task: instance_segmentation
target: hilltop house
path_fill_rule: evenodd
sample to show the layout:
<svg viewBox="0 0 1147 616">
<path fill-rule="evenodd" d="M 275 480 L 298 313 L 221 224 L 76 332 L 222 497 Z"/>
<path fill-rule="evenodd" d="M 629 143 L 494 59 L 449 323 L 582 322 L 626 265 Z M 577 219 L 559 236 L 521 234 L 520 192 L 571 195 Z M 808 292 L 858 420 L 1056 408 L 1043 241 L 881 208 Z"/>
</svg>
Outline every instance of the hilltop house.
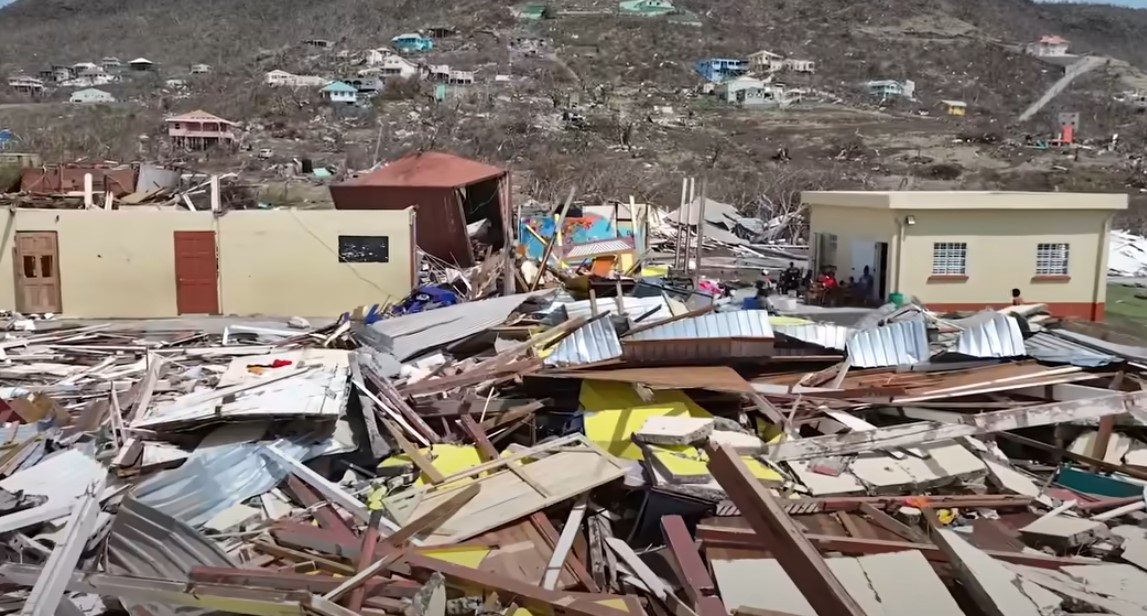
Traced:
<svg viewBox="0 0 1147 616">
<path fill-rule="evenodd" d="M 26 76 L 15 76 L 9 78 L 8 83 L 9 88 L 19 93 L 32 96 L 38 96 L 44 92 L 45 87 L 42 80 Z"/>
<path fill-rule="evenodd" d="M 949 100 L 942 100 L 940 104 L 944 107 L 946 115 L 955 116 L 966 116 L 967 106 L 965 101 Z"/>
<path fill-rule="evenodd" d="M 335 47 L 335 42 L 330 40 L 322 39 L 309 39 L 303 41 L 303 44 L 310 47 L 318 49 L 329 49 Z"/>
<path fill-rule="evenodd" d="M 893 80 L 875 80 L 866 82 L 865 86 L 871 95 L 884 100 L 901 97 L 910 99 L 914 97 L 915 83 L 909 79 L 902 82 Z"/>
<path fill-rule="evenodd" d="M 370 97 L 382 90 L 385 86 L 385 82 L 380 78 L 376 76 L 364 76 L 344 80 L 344 82 L 356 88 L 361 97 Z"/>
<path fill-rule="evenodd" d="M 715 93 L 726 102 L 736 104 L 744 107 L 775 106 L 786 104 L 783 87 L 767 83 L 757 78 L 741 76 L 723 82 L 716 86 Z"/>
<path fill-rule="evenodd" d="M 117 81 L 117 77 L 107 73 L 102 68 L 92 65 L 78 71 L 73 78 L 60 82 L 59 85 L 66 87 L 87 87 L 105 85 Z"/>
<path fill-rule="evenodd" d="M 93 88 L 76 90 L 69 99 L 69 103 L 78 104 L 99 104 L 114 103 L 116 100 L 113 95 L 105 91 Z"/>
<path fill-rule="evenodd" d="M 620 14 L 647 17 L 656 17 L 670 15 L 678 11 L 670 0 L 622 0 L 618 5 Z"/>
<path fill-rule="evenodd" d="M 209 74 L 212 70 L 210 65 L 201 63 L 191 65 L 190 70 L 190 74 Z"/>
<path fill-rule="evenodd" d="M 191 112 L 165 119 L 169 137 L 175 147 L 198 150 L 221 146 L 232 146 L 236 140 L 234 129 L 236 123 L 223 119 L 201 110 Z"/>
<path fill-rule="evenodd" d="M 448 65 L 442 64 L 440 65 L 429 65 L 427 68 L 427 75 L 431 80 L 444 82 L 457 85 L 465 85 L 474 83 L 476 74 L 472 71 L 466 71 L 453 69 Z"/>
<path fill-rule="evenodd" d="M 727 79 L 743 75 L 749 71 L 749 61 L 741 59 L 712 58 L 696 61 L 694 67 L 697 72 L 708 81 L 718 83 Z"/>
<path fill-rule="evenodd" d="M 367 62 L 374 68 L 359 71 L 358 76 L 364 76 L 375 74 L 391 77 L 410 78 L 418 77 L 420 71 L 418 65 L 396 54 L 390 53 L 380 57 L 377 62 L 371 62 L 369 57 Z"/>
<path fill-rule="evenodd" d="M 358 91 L 355 87 L 341 81 L 337 81 L 327 85 L 320 90 L 323 97 L 332 103 L 337 104 L 354 104 L 358 102 Z"/>
<path fill-rule="evenodd" d="M 104 57 L 101 61 L 101 66 L 107 71 L 118 69 L 122 66 L 122 62 L 119 58 L 113 57 Z"/>
<path fill-rule="evenodd" d="M 153 71 L 155 64 L 148 59 L 140 57 L 133 60 L 128 63 L 129 66 L 132 71 L 143 72 Z"/>
<path fill-rule="evenodd" d="M 519 19 L 534 20 L 540 20 L 545 18 L 547 13 L 547 7 L 545 4 L 535 3 L 531 3 L 523 6 L 517 11 L 517 16 Z"/>
<path fill-rule="evenodd" d="M 748 55 L 750 69 L 758 73 L 769 73 L 781 71 L 784 67 L 784 56 L 766 50 L 762 50 Z"/>
<path fill-rule="evenodd" d="M 1046 35 L 1041 37 L 1039 41 L 1025 45 L 1025 49 L 1029 54 L 1042 57 L 1055 57 L 1068 55 L 1070 42 L 1067 40 L 1057 35 Z"/>
<path fill-rule="evenodd" d="M 320 87 L 326 85 L 331 80 L 317 76 L 309 76 L 297 75 L 280 70 L 274 70 L 265 74 L 265 83 L 270 86 L 275 87 Z"/>
<path fill-rule="evenodd" d="M 786 58 L 783 63 L 783 69 L 787 71 L 802 73 L 815 73 L 816 69 L 816 65 L 815 61 L 804 59 L 798 59 Z"/>
<path fill-rule="evenodd" d="M 428 51 L 433 48 L 433 40 L 418 33 L 403 33 L 391 39 L 393 47 L 401 51 L 408 52 L 415 52 Z"/>
</svg>

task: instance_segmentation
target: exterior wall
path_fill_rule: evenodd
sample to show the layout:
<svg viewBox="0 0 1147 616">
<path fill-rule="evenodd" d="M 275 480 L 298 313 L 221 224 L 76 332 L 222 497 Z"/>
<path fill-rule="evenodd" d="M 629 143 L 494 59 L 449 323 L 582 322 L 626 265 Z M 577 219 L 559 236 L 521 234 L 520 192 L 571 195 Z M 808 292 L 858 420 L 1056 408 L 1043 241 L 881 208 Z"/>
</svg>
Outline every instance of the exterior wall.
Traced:
<svg viewBox="0 0 1147 616">
<path fill-rule="evenodd" d="M 334 316 L 361 304 L 400 300 L 409 293 L 415 276 L 410 211 L 343 212 L 282 210 L 229 212 L 218 218 L 211 213 L 138 208 L 128 210 L 43 210 L 19 209 L 6 215 L 0 237 L 0 307 L 15 308 L 16 296 L 13 250 L 16 231 L 55 231 L 58 239 L 62 313 L 68 316 L 98 318 L 144 318 L 177 316 L 174 231 L 215 231 L 219 255 L 220 313 L 237 315 Z M 340 263 L 338 259 L 338 235 L 385 235 L 389 237 L 389 263 Z"/>
<path fill-rule="evenodd" d="M 210 212 L 142 210 L 122 211 L 44 210 L 19 209 L 4 216 L 3 244 L 0 248 L 0 307 L 16 308 L 16 294 L 13 252 L 15 231 L 53 231 L 57 233 L 62 307 L 64 314 L 80 317 L 115 317 L 138 318 L 173 316 L 177 314 L 173 231 L 213 230 L 214 220 Z"/>
<path fill-rule="evenodd" d="M 1009 305 L 1011 289 L 1018 288 L 1027 303 L 1047 303 L 1054 314 L 1102 320 L 1105 297 L 1107 232 L 1114 212 L 1102 210 L 1067 210 L 1048 215 L 1030 211 L 980 210 L 966 211 L 904 210 L 869 212 L 892 213 L 899 217 L 914 216 L 915 224 L 906 226 L 898 290 L 918 297 L 935 310 L 971 310 Z M 934 242 L 963 242 L 967 244 L 966 277 L 932 277 L 932 251 Z M 1039 243 L 1069 243 L 1068 277 L 1035 277 L 1036 250 Z"/>
<path fill-rule="evenodd" d="M 222 311 L 227 314 L 264 314 L 316 316 L 335 316 L 358 305 L 402 300 L 412 289 L 414 267 L 411 238 L 412 213 L 408 211 L 311 211 L 289 209 L 272 211 L 236 211 L 225 214 L 220 220 L 219 244 Z M 383 235 L 389 237 L 389 263 L 340 263 L 338 259 L 338 235 Z"/>
<path fill-rule="evenodd" d="M 831 234 L 837 236 L 835 255 L 821 255 L 819 266 L 829 264 L 837 266 L 837 276 L 846 279 L 850 276 L 860 277 L 862 267 L 854 269 L 852 246 L 857 242 L 866 243 L 885 242 L 889 244 L 888 262 L 889 262 L 888 289 L 895 289 L 897 239 L 898 229 L 893 211 L 886 209 L 877 209 L 816 205 L 810 205 L 810 231 L 814 234 Z"/>
<path fill-rule="evenodd" d="M 416 231 L 419 245 L 425 252 L 449 263 L 456 263 L 464 268 L 474 264 L 464 215 L 454 188 L 414 187 L 392 187 L 346 184 L 336 185 L 329 187 L 336 209 L 341 211 L 358 210 L 400 210 L 414 206 L 418 213 Z"/>
</svg>

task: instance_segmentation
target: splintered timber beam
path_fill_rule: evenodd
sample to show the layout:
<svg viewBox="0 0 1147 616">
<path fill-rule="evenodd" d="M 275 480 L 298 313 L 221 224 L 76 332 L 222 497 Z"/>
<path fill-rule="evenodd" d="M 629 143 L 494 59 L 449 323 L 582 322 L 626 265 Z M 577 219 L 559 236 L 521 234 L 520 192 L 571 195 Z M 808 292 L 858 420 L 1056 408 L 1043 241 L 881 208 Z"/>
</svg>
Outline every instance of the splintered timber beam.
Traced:
<svg viewBox="0 0 1147 616">
<path fill-rule="evenodd" d="M 713 476 L 741 511 L 742 515 L 759 535 L 768 538 L 769 548 L 780 565 L 804 595 L 817 614 L 823 616 L 864 616 L 864 611 L 835 576 L 817 550 L 764 486 L 754 477 L 730 446 L 711 449 L 708 467 Z"/>
<path fill-rule="evenodd" d="M 960 423 L 918 422 L 873 430 L 784 441 L 769 447 L 766 456 L 774 461 L 800 460 L 833 455 L 848 455 L 874 450 L 945 441 L 976 434 L 1005 432 L 1010 430 L 1049 425 L 1072 421 L 1087 420 L 1128 413 L 1142 420 L 1147 420 L 1147 391 L 1114 394 L 1097 398 L 1062 401 L 984 413 L 967 417 Z"/>
</svg>

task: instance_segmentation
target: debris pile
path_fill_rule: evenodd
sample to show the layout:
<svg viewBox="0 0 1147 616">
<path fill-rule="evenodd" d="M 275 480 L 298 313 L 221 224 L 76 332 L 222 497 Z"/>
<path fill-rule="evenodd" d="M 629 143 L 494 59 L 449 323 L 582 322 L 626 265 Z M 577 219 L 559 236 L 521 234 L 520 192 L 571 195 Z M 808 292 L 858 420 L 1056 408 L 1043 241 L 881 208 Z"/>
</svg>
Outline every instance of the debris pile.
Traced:
<svg viewBox="0 0 1147 616">
<path fill-rule="evenodd" d="M 399 311 L 353 311 L 329 326 L 309 329 L 230 325 L 221 337 L 198 331 L 131 330 L 129 325 L 55 326 L 47 331 L 11 332 L 0 343 L 4 403 L 0 408 L 0 576 L 6 609 L 27 614 L 126 611 L 133 616 L 198 613 L 444 616 L 448 614 L 627 616 L 638 614 L 917 614 L 962 614 L 1142 613 L 1147 610 L 1147 545 L 1143 427 L 1147 420 L 1146 349 L 1112 343 L 1061 327 L 1026 305 L 952 320 L 911 305 L 844 326 L 707 305 L 691 309 L 666 296 L 574 299 L 563 291 L 545 290 L 478 300 L 463 293 Z"/>
</svg>

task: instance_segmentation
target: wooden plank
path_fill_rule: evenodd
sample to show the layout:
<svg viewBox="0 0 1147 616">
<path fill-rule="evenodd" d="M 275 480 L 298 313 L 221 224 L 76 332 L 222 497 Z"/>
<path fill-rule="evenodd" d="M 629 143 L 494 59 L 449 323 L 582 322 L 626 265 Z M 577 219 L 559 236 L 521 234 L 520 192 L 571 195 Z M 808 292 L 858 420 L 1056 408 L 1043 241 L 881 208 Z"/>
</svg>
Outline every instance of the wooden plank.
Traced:
<svg viewBox="0 0 1147 616">
<path fill-rule="evenodd" d="M 368 447 L 372 456 L 378 460 L 390 454 L 390 449 L 386 444 L 379 430 L 376 412 L 373 401 L 362 391 L 366 389 L 362 374 L 362 369 L 360 364 L 359 353 L 351 353 L 349 359 L 349 365 L 351 373 L 351 378 L 357 390 Z"/>
<path fill-rule="evenodd" d="M 547 566 L 542 583 L 542 588 L 549 590 L 554 589 L 564 565 L 566 559 L 572 548 L 573 544 L 585 515 L 588 500 L 584 494 L 571 509 L 564 526 L 558 542 L 554 547 L 552 556 Z"/>
<path fill-rule="evenodd" d="M 686 594 L 696 611 L 703 616 L 725 616 L 727 612 L 720 598 L 716 597 L 716 586 L 699 554 L 695 543 L 690 535 L 683 519 L 679 515 L 661 517 L 662 530 Z"/>
<path fill-rule="evenodd" d="M 473 467 L 444 479 L 445 487 L 441 489 L 429 486 L 390 497 L 384 501 L 389 511 L 398 519 L 408 515 L 417 515 L 457 489 L 451 482 L 490 471 L 497 471 L 476 479 L 472 482 L 480 487 L 482 491 L 455 516 L 426 539 L 426 545 L 441 545 L 465 540 L 508 523 L 566 499 L 571 498 L 624 475 L 625 469 L 621 463 L 579 434 L 554 441 L 507 458 Z M 506 466 L 540 453 L 551 454 L 520 467 L 520 471 L 529 475 L 532 481 L 544 487 L 546 494 L 539 492 Z"/>
<path fill-rule="evenodd" d="M 728 445 L 710 451 L 709 469 L 714 477 L 740 510 L 742 514 L 757 533 L 769 539 L 769 547 L 782 567 L 790 576 L 817 612 L 823 616 L 863 616 L 864 612 L 831 571 L 816 549 L 763 485 L 755 479 L 738 455 Z"/>
<path fill-rule="evenodd" d="M 922 543 L 927 542 L 927 537 L 922 530 L 913 528 L 897 520 L 882 510 L 878 509 L 867 503 L 860 504 L 860 511 L 866 515 L 874 524 L 901 537 L 905 540 Z"/>
<path fill-rule="evenodd" d="M 419 470 L 423 474 L 427 477 L 432 484 L 438 484 L 442 482 L 444 478 L 442 474 L 425 455 L 405 438 L 399 428 L 391 421 L 383 419 L 383 424 L 405 455 L 410 458 L 413 463 Z"/>
<path fill-rule="evenodd" d="M 972 546 L 952 530 L 936 529 L 932 534 L 938 546 L 953 566 L 961 583 L 965 586 L 975 603 L 989 616 L 1040 616 L 1059 606 L 1063 602 L 1052 593 L 1030 584 L 1021 585 L 1017 575 L 982 551 Z"/>
</svg>

